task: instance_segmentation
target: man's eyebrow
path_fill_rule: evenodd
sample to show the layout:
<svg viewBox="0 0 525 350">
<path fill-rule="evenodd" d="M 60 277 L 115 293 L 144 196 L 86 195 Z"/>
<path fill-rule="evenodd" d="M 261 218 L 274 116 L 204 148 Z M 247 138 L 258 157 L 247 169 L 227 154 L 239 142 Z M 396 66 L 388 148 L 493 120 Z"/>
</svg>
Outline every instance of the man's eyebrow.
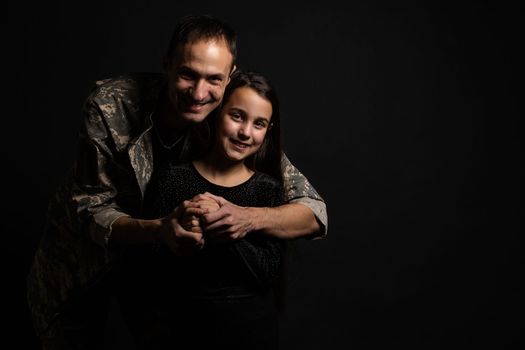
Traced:
<svg viewBox="0 0 525 350">
<path fill-rule="evenodd" d="M 216 79 L 219 79 L 224 80 L 226 77 L 226 75 L 222 73 L 214 73 L 201 75 L 200 73 L 189 67 L 185 66 L 181 66 L 177 69 L 179 73 L 189 75 L 194 78 Z"/>
<path fill-rule="evenodd" d="M 194 76 L 198 76 L 198 73 L 189 67 L 185 66 L 180 66 L 177 71 L 180 73 L 186 74 Z"/>
<path fill-rule="evenodd" d="M 224 79 L 226 76 L 224 74 L 220 73 L 213 73 L 215 74 L 210 74 L 205 77 L 210 78 L 215 78 Z"/>
</svg>

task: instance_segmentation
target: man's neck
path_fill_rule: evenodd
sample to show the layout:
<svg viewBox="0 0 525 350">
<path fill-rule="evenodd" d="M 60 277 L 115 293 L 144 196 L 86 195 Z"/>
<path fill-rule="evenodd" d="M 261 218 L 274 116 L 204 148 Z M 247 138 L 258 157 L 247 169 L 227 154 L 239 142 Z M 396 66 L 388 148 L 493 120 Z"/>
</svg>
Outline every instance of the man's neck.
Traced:
<svg viewBox="0 0 525 350">
<path fill-rule="evenodd" d="M 188 123 L 184 121 L 184 119 L 179 116 L 169 101 L 168 97 L 164 95 L 159 102 L 159 108 L 156 110 L 154 118 L 154 123 L 164 144 L 171 144 L 177 141 L 181 137 L 188 126 Z"/>
</svg>

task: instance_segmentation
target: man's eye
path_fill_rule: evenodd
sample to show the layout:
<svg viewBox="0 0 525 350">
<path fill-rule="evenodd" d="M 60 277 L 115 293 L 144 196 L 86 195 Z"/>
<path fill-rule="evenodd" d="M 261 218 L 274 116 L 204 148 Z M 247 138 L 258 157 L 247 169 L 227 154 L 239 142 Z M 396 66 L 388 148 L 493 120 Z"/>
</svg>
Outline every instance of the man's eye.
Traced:
<svg viewBox="0 0 525 350">
<path fill-rule="evenodd" d="M 209 80 L 211 84 L 215 85 L 219 85 L 222 84 L 222 79 L 220 78 L 210 78 Z"/>
<path fill-rule="evenodd" d="M 177 71 L 178 76 L 182 79 L 187 80 L 192 80 L 196 78 L 196 77 L 195 73 L 190 70 L 185 69 L 181 69 Z"/>
</svg>

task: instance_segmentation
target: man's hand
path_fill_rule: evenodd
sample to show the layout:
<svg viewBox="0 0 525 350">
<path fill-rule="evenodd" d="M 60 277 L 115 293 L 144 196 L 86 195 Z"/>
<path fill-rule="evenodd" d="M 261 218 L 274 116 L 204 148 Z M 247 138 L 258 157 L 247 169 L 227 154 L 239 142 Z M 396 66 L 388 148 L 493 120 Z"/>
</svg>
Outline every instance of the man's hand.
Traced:
<svg viewBox="0 0 525 350">
<path fill-rule="evenodd" d="M 220 200 L 225 201 L 222 197 L 215 196 L 207 192 L 206 193 L 197 195 L 191 199 L 191 203 L 192 202 L 198 205 L 198 207 L 205 210 L 209 213 L 214 212 L 220 209 L 221 205 L 221 204 Z"/>
<path fill-rule="evenodd" d="M 160 231 L 160 240 L 170 248 L 175 254 L 185 256 L 194 254 L 204 246 L 204 238 L 198 222 L 197 218 L 207 213 L 207 209 L 201 208 L 199 204 L 191 201 L 185 201 L 176 208 L 174 212 L 161 220 L 162 224 Z"/>
<path fill-rule="evenodd" d="M 198 197 L 209 202 L 212 207 L 206 207 L 209 213 L 203 214 L 200 218 L 200 223 L 206 239 L 218 239 L 237 240 L 242 238 L 248 233 L 252 231 L 258 231 L 276 238 L 287 239 L 294 239 L 319 233 L 321 229 L 319 222 L 313 212 L 308 206 L 298 203 L 288 203 L 275 207 L 240 207 L 220 197 L 207 192 L 196 197 Z"/>
<path fill-rule="evenodd" d="M 197 196 L 192 199 L 201 204 L 209 212 L 200 216 L 200 222 L 206 238 L 215 239 L 237 240 L 242 238 L 249 232 L 253 230 L 253 219 L 250 211 L 246 208 L 235 205 L 220 196 L 216 196 L 207 192 Z"/>
</svg>

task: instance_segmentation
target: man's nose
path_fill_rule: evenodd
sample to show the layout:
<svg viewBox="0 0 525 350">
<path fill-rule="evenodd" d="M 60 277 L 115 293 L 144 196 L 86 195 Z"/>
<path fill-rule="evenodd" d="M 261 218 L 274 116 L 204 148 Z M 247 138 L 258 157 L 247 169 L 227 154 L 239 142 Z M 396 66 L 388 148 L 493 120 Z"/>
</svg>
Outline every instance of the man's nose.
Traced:
<svg viewBox="0 0 525 350">
<path fill-rule="evenodd" d="M 191 91 L 191 95 L 194 100 L 197 101 L 204 101 L 208 93 L 207 87 L 205 82 L 202 80 L 197 80 L 194 85 Z"/>
</svg>

